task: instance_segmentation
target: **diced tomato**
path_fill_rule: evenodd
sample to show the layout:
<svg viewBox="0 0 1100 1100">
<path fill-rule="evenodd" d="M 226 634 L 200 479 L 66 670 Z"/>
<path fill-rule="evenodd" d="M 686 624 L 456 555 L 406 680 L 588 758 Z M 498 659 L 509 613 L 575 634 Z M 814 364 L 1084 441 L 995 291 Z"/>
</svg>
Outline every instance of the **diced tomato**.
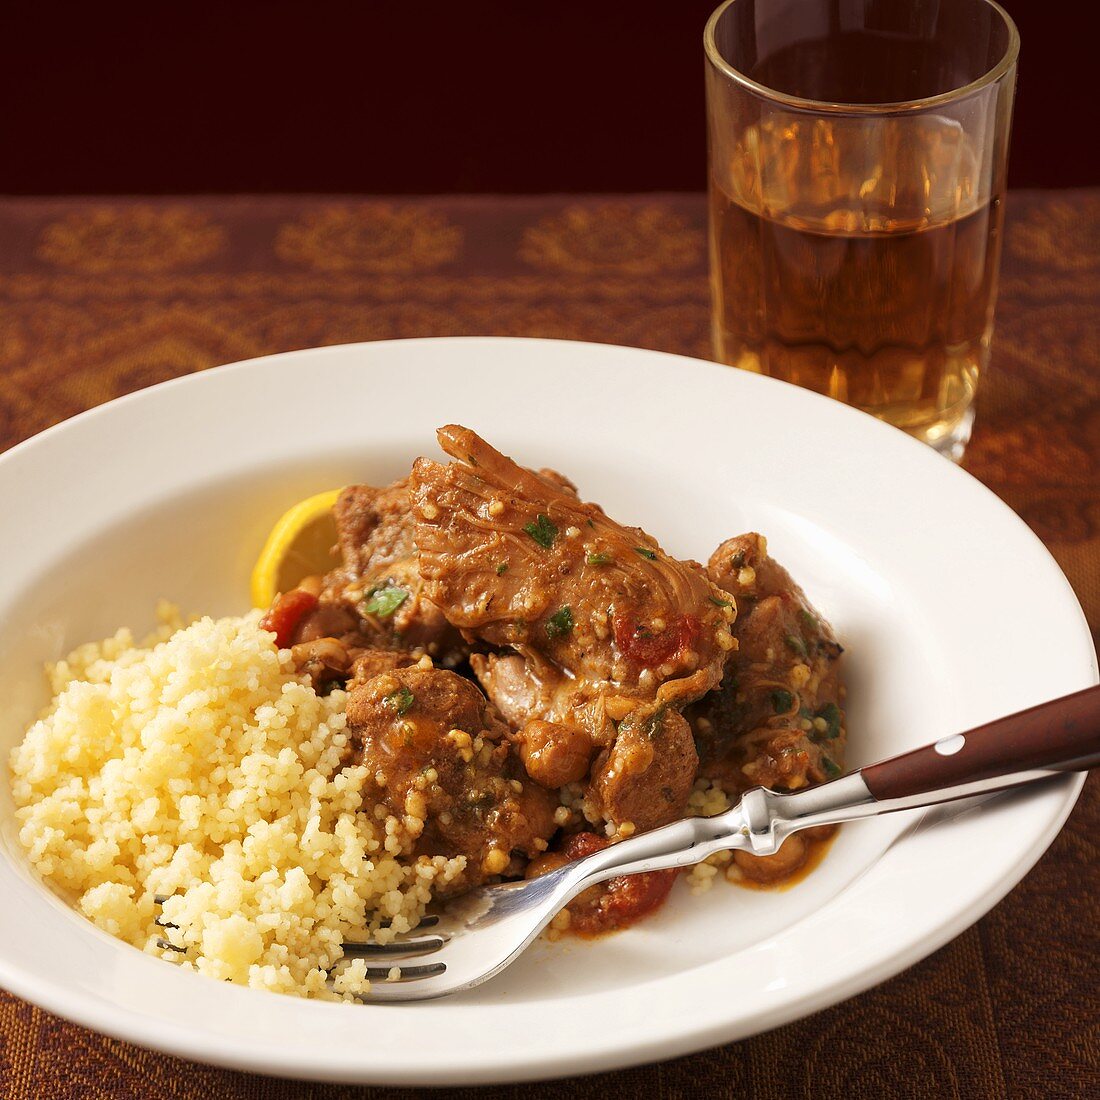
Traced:
<svg viewBox="0 0 1100 1100">
<path fill-rule="evenodd" d="M 302 589 L 296 588 L 279 596 L 260 622 L 261 628 L 272 632 L 276 635 L 276 645 L 280 648 L 285 648 L 290 645 L 295 630 L 302 618 L 317 607 L 319 601 L 317 596 Z"/>
<path fill-rule="evenodd" d="M 562 849 L 562 853 L 568 862 L 575 861 L 608 847 L 608 841 L 590 832 L 582 832 L 573 835 L 568 838 Z"/>
<path fill-rule="evenodd" d="M 665 902 L 676 878 L 677 870 L 666 870 L 617 877 L 584 892 L 568 906 L 571 918 L 570 930 L 579 935 L 592 937 L 630 926 L 656 910 Z M 569 838 L 563 849 L 563 855 L 570 861 L 582 858 L 606 847 L 609 842 L 593 833 L 579 833 Z"/>
<path fill-rule="evenodd" d="M 646 667 L 657 667 L 680 653 L 692 648 L 700 629 L 699 622 L 693 615 L 680 614 L 664 629 L 656 633 L 642 626 L 632 613 L 615 611 L 612 617 L 612 625 L 615 642 L 622 654 L 629 660 Z"/>
</svg>

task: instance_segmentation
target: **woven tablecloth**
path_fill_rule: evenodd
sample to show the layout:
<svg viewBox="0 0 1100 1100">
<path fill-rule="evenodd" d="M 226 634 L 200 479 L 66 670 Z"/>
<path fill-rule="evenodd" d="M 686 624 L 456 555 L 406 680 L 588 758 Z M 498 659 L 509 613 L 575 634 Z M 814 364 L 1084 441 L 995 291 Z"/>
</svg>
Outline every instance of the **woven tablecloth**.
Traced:
<svg viewBox="0 0 1100 1100">
<path fill-rule="evenodd" d="M 571 338 L 640 346 L 709 357 L 704 201 L 697 195 L 370 200 L 317 198 L 0 201 L 0 450 L 95 404 L 165 379 L 265 353 L 339 342 L 433 335 L 494 334 Z M 459 1095 L 598 1097 L 967 1098 L 1100 1096 L 1100 851 L 1100 777 L 1096 775 L 1056 842 L 1024 881 L 986 917 L 929 959 L 853 1000 L 765 1035 L 664 1064 L 538 1086 L 459 1091 Z M 1100 190 L 1011 194 L 992 369 L 982 384 L 976 430 L 964 464 L 1034 528 L 1070 577 L 1096 635 L 1100 613 Z M 199 1066 L 99 1036 L 0 992 L 0 1099 L 9 1100 L 273 1098 L 417 1095 L 415 1090 L 341 1088 L 269 1079 Z"/>
</svg>

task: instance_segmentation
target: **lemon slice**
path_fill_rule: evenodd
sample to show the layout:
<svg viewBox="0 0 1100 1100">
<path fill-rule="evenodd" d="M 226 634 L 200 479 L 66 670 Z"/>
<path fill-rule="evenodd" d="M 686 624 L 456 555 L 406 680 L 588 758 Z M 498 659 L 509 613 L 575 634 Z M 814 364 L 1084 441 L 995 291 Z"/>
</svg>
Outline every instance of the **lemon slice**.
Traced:
<svg viewBox="0 0 1100 1100">
<path fill-rule="evenodd" d="M 275 523 L 257 560 L 251 576 L 251 600 L 256 608 L 268 608 L 278 594 L 294 588 L 305 576 L 326 573 L 340 562 L 331 551 L 338 537 L 332 509 L 340 493 L 339 488 L 314 495 L 293 505 Z"/>
</svg>

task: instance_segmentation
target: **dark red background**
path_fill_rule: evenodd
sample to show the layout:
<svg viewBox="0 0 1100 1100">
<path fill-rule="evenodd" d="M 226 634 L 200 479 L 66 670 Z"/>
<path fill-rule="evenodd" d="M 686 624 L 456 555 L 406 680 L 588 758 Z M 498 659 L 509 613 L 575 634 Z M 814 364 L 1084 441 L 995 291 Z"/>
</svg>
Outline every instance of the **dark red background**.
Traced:
<svg viewBox="0 0 1100 1100">
<path fill-rule="evenodd" d="M 0 22 L 0 193 L 341 192 L 397 193 L 700 190 L 704 183 L 702 27 L 718 0 L 373 0 L 265 0 L 150 0 L 76 4 L 18 0 Z M 1100 146 L 1095 133 L 1095 61 L 1086 0 L 1004 0 L 1023 37 L 1010 181 L 1015 187 L 1100 184 Z"/>
</svg>

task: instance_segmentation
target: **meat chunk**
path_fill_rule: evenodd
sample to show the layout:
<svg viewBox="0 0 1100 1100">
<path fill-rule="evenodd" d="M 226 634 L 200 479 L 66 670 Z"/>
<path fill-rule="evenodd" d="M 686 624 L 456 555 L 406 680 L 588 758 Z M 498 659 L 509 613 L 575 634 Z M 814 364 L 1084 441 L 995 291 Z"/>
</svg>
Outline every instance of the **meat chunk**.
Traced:
<svg viewBox="0 0 1100 1100">
<path fill-rule="evenodd" d="M 555 828 L 556 797 L 526 778 L 503 726 L 475 684 L 450 671 L 416 666 L 388 671 L 353 685 L 346 707 L 352 752 L 370 772 L 368 792 L 404 822 L 418 841 L 419 854 L 466 857 L 466 873 L 454 884 L 458 889 L 473 886 L 493 875 L 522 873 L 523 864 L 514 854 L 529 858 L 545 850 Z"/>
<path fill-rule="evenodd" d="M 346 639 L 352 646 L 361 639 L 350 637 L 358 634 L 359 618 L 352 607 L 337 598 L 331 593 L 319 590 L 317 606 L 303 617 L 294 632 L 294 643 L 311 643 L 319 640 Z"/>
<path fill-rule="evenodd" d="M 341 492 L 333 509 L 341 558 L 348 579 L 353 580 L 370 574 L 379 568 L 404 561 L 415 555 L 411 525 L 408 521 L 408 481 L 400 480 L 381 490 L 361 484 L 347 486 Z"/>
<path fill-rule="evenodd" d="M 363 485 L 348 486 L 341 492 L 334 509 L 343 567 L 327 579 L 325 595 L 345 608 L 353 608 L 357 622 L 355 628 L 370 646 L 428 654 L 438 661 L 450 666 L 466 654 L 457 631 L 449 625 L 442 613 L 424 594 L 424 584 L 419 573 L 407 481 L 400 481 L 382 490 Z"/>
<path fill-rule="evenodd" d="M 437 433 L 442 448 L 457 461 L 446 466 L 423 458 L 414 464 L 410 485 L 425 593 L 467 637 L 504 652 L 476 656 L 471 662 L 487 692 L 511 723 L 539 719 L 586 730 L 598 746 L 611 744 L 615 722 L 638 708 L 685 704 L 716 686 L 733 640 L 729 628 L 736 614 L 732 599 L 710 581 L 700 566 L 671 558 L 645 531 L 623 527 L 550 476 L 523 469 L 465 427 L 449 426 Z"/>
<path fill-rule="evenodd" d="M 398 651 L 367 648 L 353 652 L 351 659 L 351 682 L 348 686 L 349 691 L 380 674 L 416 664 L 425 658 L 418 659 L 409 654 Z"/>
<path fill-rule="evenodd" d="M 613 742 L 597 759 L 592 769 L 589 790 L 609 822 L 632 824 L 638 832 L 663 825 L 682 817 L 696 777 L 698 758 L 689 724 L 679 712 L 664 705 L 655 711 L 636 711 L 620 722 Z"/>
<path fill-rule="evenodd" d="M 768 555 L 765 538 L 752 532 L 726 541 L 715 551 L 707 567 L 712 579 L 736 598 L 740 612 L 734 631 L 739 644 L 720 690 L 689 710 L 701 762 L 700 775 L 718 780 L 731 792 L 759 785 L 792 790 L 832 778 L 841 773 L 846 733 L 838 660 L 842 651 L 829 624 L 817 613 L 788 572 Z"/>
</svg>

